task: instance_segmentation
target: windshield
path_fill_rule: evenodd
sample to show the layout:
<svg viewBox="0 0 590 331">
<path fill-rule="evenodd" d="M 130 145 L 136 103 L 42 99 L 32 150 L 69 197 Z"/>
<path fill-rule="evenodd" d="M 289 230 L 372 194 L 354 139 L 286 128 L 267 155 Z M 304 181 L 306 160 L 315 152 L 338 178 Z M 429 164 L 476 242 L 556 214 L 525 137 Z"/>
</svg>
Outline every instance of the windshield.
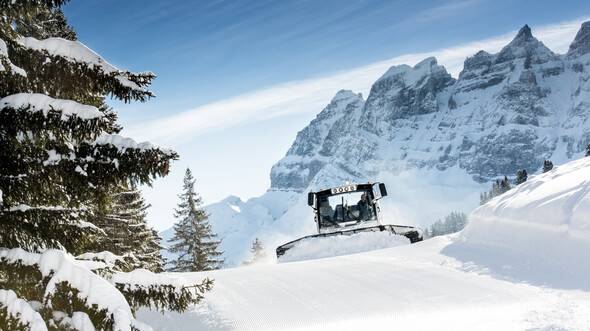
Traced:
<svg viewBox="0 0 590 331">
<path fill-rule="evenodd" d="M 376 220 L 375 208 L 371 203 L 373 196 L 371 190 L 367 191 L 359 191 L 331 196 L 325 196 L 320 198 L 319 216 L 321 221 L 321 227 L 332 227 L 345 225 L 349 223 L 357 223 L 363 221 Z"/>
</svg>

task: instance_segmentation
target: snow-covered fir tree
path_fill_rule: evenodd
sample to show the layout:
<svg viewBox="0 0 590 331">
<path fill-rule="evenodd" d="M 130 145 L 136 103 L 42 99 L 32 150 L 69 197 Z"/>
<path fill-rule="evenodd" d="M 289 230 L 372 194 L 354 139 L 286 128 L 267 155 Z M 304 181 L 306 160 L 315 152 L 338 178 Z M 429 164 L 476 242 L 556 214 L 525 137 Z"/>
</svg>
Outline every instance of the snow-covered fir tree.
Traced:
<svg viewBox="0 0 590 331">
<path fill-rule="evenodd" d="M 0 246 L 5 247 L 19 247 L 35 251 L 50 248 L 64 249 L 72 253 L 82 253 L 97 230 L 87 222 L 92 212 L 106 209 L 110 192 L 120 186 L 137 183 L 148 184 L 155 178 L 167 174 L 170 162 L 178 157 L 174 151 L 146 143 L 139 144 L 131 139 L 118 135 L 121 128 L 116 122 L 117 114 L 104 105 L 104 96 L 108 94 L 125 101 L 137 100 L 144 101 L 154 95 L 146 88 L 155 76 L 149 72 L 137 74 L 116 69 L 80 42 L 58 38 L 38 39 L 21 33 L 32 31 L 35 36 L 51 36 L 58 33 L 51 29 L 39 31 L 43 25 L 36 25 L 36 17 L 50 16 L 63 1 L 21 1 L 13 3 L 3 2 L 0 30 L 2 67 L 0 73 L 0 134 L 0 158 L 5 161 L 0 164 L 0 186 L 4 195 L 0 216 L 3 225 L 0 229 Z M 63 29 L 71 30 L 65 23 Z"/>
<path fill-rule="evenodd" d="M 586 157 L 590 156 L 590 144 L 588 144 L 586 148 L 585 157 Z"/>
<path fill-rule="evenodd" d="M 523 183 L 527 181 L 528 175 L 526 169 L 521 169 L 523 170 L 519 170 L 517 173 L 515 184 L 518 185 L 519 185 Z"/>
<path fill-rule="evenodd" d="M 119 135 L 121 128 L 116 122 L 117 114 L 106 105 L 104 100 L 107 95 L 123 101 L 145 101 L 154 95 L 146 88 L 156 76 L 150 72 L 135 73 L 117 69 L 76 39 L 76 35 L 59 9 L 66 1 L 61 0 L 0 1 L 0 190 L 2 194 L 0 205 L 0 323 L 0 329 L 73 329 L 75 320 L 97 329 L 150 329 L 134 319 L 134 311 L 141 306 L 182 311 L 199 301 L 213 283 L 207 278 L 201 284 L 187 283 L 170 276 L 156 277 L 148 270 L 137 270 L 127 273 L 120 271 L 115 263 L 122 258 L 109 252 L 87 253 L 103 230 L 91 222 L 95 214 L 107 213 L 112 192 L 118 192 L 118 188 L 149 184 L 156 178 L 167 174 L 171 162 L 178 157 L 175 151 L 158 147 L 151 143 L 138 143 L 132 139 Z"/>
<path fill-rule="evenodd" d="M 171 252 L 178 253 L 178 258 L 172 261 L 169 270 L 187 272 L 220 269 L 225 261 L 221 256 L 225 252 L 217 250 L 221 240 L 214 240 L 218 236 L 212 232 L 208 219 L 209 215 L 200 207 L 202 200 L 195 190 L 195 179 L 193 178 L 191 170 L 187 168 L 183 182 L 183 193 L 179 195 L 181 201 L 175 211 L 175 217 L 178 221 L 173 227 L 175 232 L 174 236 L 168 241 L 173 244 L 167 249 Z"/>
<path fill-rule="evenodd" d="M 549 171 L 553 169 L 553 163 L 549 160 L 545 160 L 543 164 L 542 171 L 544 173 Z"/>
<path fill-rule="evenodd" d="M 162 240 L 154 229 L 148 226 L 146 209 L 150 207 L 143 198 L 140 191 L 135 189 L 125 189 L 120 192 L 111 195 L 111 204 L 107 214 L 98 213 L 92 222 L 104 231 L 93 250 L 94 252 L 109 251 L 117 255 L 124 256 L 125 262 L 124 271 L 141 268 L 156 272 L 164 271 L 165 262 L 160 252 Z"/>
<path fill-rule="evenodd" d="M 430 236 L 433 237 L 440 236 L 445 234 L 445 229 L 443 222 L 439 219 L 432 224 L 430 228 Z"/>
<path fill-rule="evenodd" d="M 254 264 L 264 260 L 267 258 L 267 253 L 263 245 L 262 241 L 259 240 L 259 238 L 255 238 L 250 249 L 250 251 L 252 254 L 253 258 L 250 260 L 243 261 L 243 264 L 246 265 Z"/>
</svg>

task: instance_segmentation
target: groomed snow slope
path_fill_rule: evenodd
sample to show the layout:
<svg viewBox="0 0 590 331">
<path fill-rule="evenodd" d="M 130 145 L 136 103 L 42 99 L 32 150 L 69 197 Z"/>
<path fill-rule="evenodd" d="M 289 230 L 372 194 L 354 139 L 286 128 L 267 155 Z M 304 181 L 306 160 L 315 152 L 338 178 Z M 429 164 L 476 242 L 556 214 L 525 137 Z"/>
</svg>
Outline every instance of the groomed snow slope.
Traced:
<svg viewBox="0 0 590 331">
<path fill-rule="evenodd" d="M 203 273 L 184 274 L 185 278 L 200 280 L 205 275 L 215 278 L 215 285 L 202 304 L 183 314 L 140 311 L 137 317 L 160 330 L 229 329 L 376 329 L 479 330 L 586 330 L 590 324 L 590 202 L 590 158 L 584 158 L 561 166 L 545 174 L 532 177 L 525 183 L 474 211 L 466 229 L 459 234 L 435 238 L 419 243 L 351 255 L 303 261 L 229 269 Z"/>
</svg>

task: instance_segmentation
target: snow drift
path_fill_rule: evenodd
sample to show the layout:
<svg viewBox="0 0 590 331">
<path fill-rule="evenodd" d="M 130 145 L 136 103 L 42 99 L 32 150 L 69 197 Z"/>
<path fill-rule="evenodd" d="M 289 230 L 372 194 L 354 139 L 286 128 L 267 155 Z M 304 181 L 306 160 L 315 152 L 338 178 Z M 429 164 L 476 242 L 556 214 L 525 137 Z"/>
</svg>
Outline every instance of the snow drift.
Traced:
<svg viewBox="0 0 590 331">
<path fill-rule="evenodd" d="M 560 166 L 546 173 L 530 177 L 528 181 L 518 186 L 475 210 L 470 216 L 469 224 L 455 240 L 454 244 L 447 248 L 447 252 L 465 259 L 475 259 L 481 263 L 486 256 L 497 260 L 500 255 L 514 262 L 509 266 L 506 260 L 503 265 L 497 265 L 500 261 L 485 261 L 488 266 L 501 270 L 503 274 L 513 276 L 518 274 L 519 278 L 557 286 L 581 286 L 586 289 L 590 289 L 590 283 L 587 276 L 590 272 L 590 173 L 590 158 L 586 157 Z M 579 279 L 581 282 L 571 282 L 572 277 Z M 515 273 L 514 268 L 521 270 Z M 478 251 L 477 255 L 470 252 Z"/>
</svg>

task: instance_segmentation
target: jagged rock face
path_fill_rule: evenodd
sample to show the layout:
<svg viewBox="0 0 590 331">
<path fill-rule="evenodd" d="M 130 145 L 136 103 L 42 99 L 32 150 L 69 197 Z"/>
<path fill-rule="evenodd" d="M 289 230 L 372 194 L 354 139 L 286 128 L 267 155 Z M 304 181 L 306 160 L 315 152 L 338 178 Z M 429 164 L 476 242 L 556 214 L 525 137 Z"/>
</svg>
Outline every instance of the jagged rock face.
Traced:
<svg viewBox="0 0 590 331">
<path fill-rule="evenodd" d="M 396 126 L 397 120 L 414 118 L 420 115 L 431 114 L 439 111 L 437 95 L 456 81 L 446 71 L 444 67 L 438 66 L 435 58 L 427 58 L 412 68 L 406 65 L 397 66 L 390 69 L 373 85 L 359 124 L 367 131 L 378 135 L 388 132 L 392 139 L 391 128 Z"/>
<path fill-rule="evenodd" d="M 382 170 L 394 172 L 415 167 L 427 167 L 441 170 L 458 165 L 478 181 L 485 182 L 500 176 L 514 176 L 518 170 L 525 168 L 530 174 L 540 168 L 546 159 L 564 159 L 584 150 L 590 139 L 590 22 L 585 22 L 566 55 L 556 55 L 533 36 L 529 27 L 525 25 L 513 40 L 496 55 L 481 51 L 466 60 L 458 79 L 454 79 L 432 58 L 425 59 L 412 68 L 406 65 L 392 67 L 374 84 L 366 102 L 350 91 L 340 91 L 331 103 L 298 136 L 285 158 L 274 166 L 271 173 L 271 187 L 277 189 L 305 189 L 309 187 L 335 185 L 347 179 L 364 181 L 375 176 Z"/>
<path fill-rule="evenodd" d="M 582 26 L 571 45 L 570 44 L 569 50 L 567 54 L 569 58 L 575 58 L 580 57 L 589 53 L 590 53 L 590 21 L 582 24 Z"/>
<path fill-rule="evenodd" d="M 350 134 L 350 130 L 357 130 L 352 125 L 357 123 L 351 117 L 357 116 L 364 105 L 362 95 L 350 91 L 340 90 L 328 106 L 318 114 L 316 118 L 308 126 L 298 133 L 295 141 L 285 157 L 272 167 L 271 174 L 271 188 L 302 190 L 308 187 L 311 181 L 330 161 L 332 155 L 336 154 L 338 137 Z"/>
</svg>

